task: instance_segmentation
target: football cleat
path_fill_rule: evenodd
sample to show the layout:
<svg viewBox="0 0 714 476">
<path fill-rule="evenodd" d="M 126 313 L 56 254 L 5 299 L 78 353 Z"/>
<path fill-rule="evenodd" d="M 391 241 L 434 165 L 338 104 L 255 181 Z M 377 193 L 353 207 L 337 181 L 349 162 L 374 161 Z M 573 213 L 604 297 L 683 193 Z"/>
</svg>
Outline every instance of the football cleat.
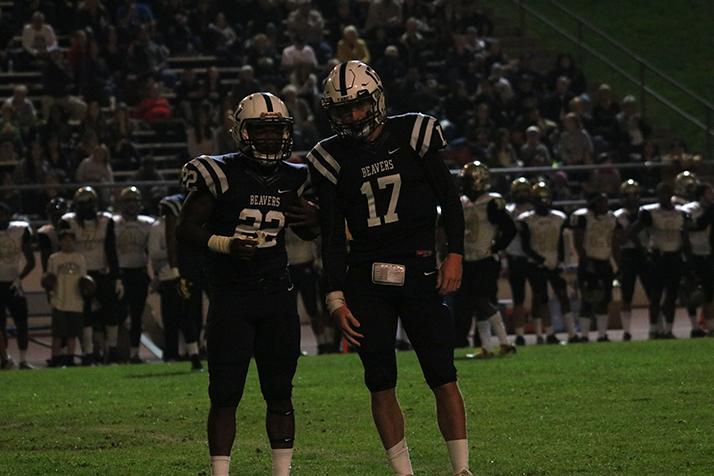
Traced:
<svg viewBox="0 0 714 476">
<path fill-rule="evenodd" d="M 561 344 L 561 341 L 559 340 L 555 334 L 551 334 L 546 337 L 546 343 L 549 344 Z"/>
<path fill-rule="evenodd" d="M 545 341 L 544 340 L 543 336 L 539 335 L 536 338 L 536 343 L 540 345 L 540 344 L 544 344 Z"/>
<path fill-rule="evenodd" d="M 610 342 L 609 336 L 605 335 L 597 338 L 597 342 Z"/>
<path fill-rule="evenodd" d="M 466 354 L 466 358 L 469 359 L 480 360 L 484 360 L 492 358 L 494 356 L 493 353 L 484 348 L 479 348 L 477 352 L 475 353 Z"/>
<path fill-rule="evenodd" d="M 202 372 L 203 370 L 203 366 L 200 360 L 199 354 L 195 354 L 190 357 L 191 363 L 191 370 L 195 372 Z"/>
<path fill-rule="evenodd" d="M 624 332 L 623 337 L 623 341 L 631 341 L 632 339 L 632 337 L 630 333 L 628 332 Z"/>
<path fill-rule="evenodd" d="M 133 356 L 132 356 L 129 361 L 130 364 L 144 364 L 145 362 L 142 358 L 137 355 Z"/>
<path fill-rule="evenodd" d="M 581 343 L 589 343 L 590 341 L 589 337 L 587 336 L 582 336 L 578 338 L 578 342 Z"/>
<path fill-rule="evenodd" d="M 30 364 L 26 361 L 21 361 L 19 364 L 18 368 L 21 370 L 31 370 L 36 368 Z"/>
<path fill-rule="evenodd" d="M 508 344 L 504 345 L 503 344 L 499 346 L 498 355 L 501 356 L 505 356 L 509 354 L 514 354 L 518 351 L 515 345 Z"/>
<path fill-rule="evenodd" d="M 518 346 L 525 346 L 526 344 L 524 336 L 518 335 L 515 339 L 515 345 Z"/>
<path fill-rule="evenodd" d="M 580 338 L 576 335 L 574 335 L 569 337 L 567 342 L 570 344 L 580 343 L 581 342 Z"/>
<path fill-rule="evenodd" d="M 706 332 L 699 328 L 695 328 L 697 329 L 692 329 L 690 335 L 693 338 L 705 337 L 706 336 Z"/>
<path fill-rule="evenodd" d="M 676 339 L 676 338 L 671 331 L 669 332 L 660 334 L 660 338 L 665 339 Z"/>
<path fill-rule="evenodd" d="M 8 356 L 8 358 L 4 358 L 0 359 L 0 370 L 10 370 L 14 368 L 15 364 L 12 358 Z"/>
</svg>

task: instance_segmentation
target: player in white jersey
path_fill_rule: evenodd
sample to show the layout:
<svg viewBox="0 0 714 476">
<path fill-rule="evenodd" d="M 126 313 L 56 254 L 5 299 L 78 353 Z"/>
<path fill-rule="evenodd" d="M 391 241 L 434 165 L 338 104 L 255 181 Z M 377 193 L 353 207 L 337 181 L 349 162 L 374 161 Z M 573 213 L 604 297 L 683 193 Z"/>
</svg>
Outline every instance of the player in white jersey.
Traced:
<svg viewBox="0 0 714 476">
<path fill-rule="evenodd" d="M 694 200 L 681 207 L 691 217 L 691 225 L 689 231 L 689 238 L 691 249 L 690 271 L 695 281 L 701 288 L 702 293 L 693 293 L 689 296 L 701 294 L 703 314 L 710 332 L 714 332 L 714 306 L 712 302 L 714 291 L 714 260 L 712 254 L 712 244 L 714 224 L 714 193 L 711 184 L 699 184 L 695 192 Z M 688 305 L 688 313 L 692 324 L 691 337 L 702 337 L 706 335 L 705 331 L 701 329 L 697 320 L 697 310 L 700 304 L 692 301 Z"/>
<path fill-rule="evenodd" d="M 529 277 L 529 270 L 528 259 L 523 249 L 520 236 L 517 234 L 505 250 L 508 263 L 508 278 L 512 293 L 513 307 L 513 316 L 516 334 L 515 345 L 525 345 L 524 328 L 526 316 L 526 312 L 524 307 L 526 286 L 526 281 Z M 533 209 L 533 205 L 530 200 L 531 192 L 531 183 L 524 177 L 520 177 L 512 182 L 510 189 L 511 198 L 512 202 L 506 205 L 506 210 L 514 221 L 522 214 Z"/>
<path fill-rule="evenodd" d="M 34 269 L 35 261 L 31 246 L 32 232 L 30 226 L 26 221 L 12 220 L 12 211 L 6 203 L 0 203 L 0 338 L 8 349 L 8 340 L 6 330 L 6 309 L 12 317 L 16 328 L 19 353 L 19 367 L 24 370 L 33 368 L 26 360 L 26 354 L 28 346 L 28 318 L 27 301 L 22 288 L 22 280 Z M 24 267 L 20 268 L 21 263 L 24 259 Z"/>
<path fill-rule="evenodd" d="M 622 230 L 613 213 L 608 210 L 608 199 L 606 194 L 598 193 L 588 198 L 588 208 L 576 210 L 571 216 L 570 225 L 573 230 L 575 248 L 578 255 L 578 282 L 581 293 L 580 322 L 581 335 L 578 340 L 571 323 L 566 323 L 570 341 L 588 342 L 593 312 L 596 316 L 599 343 L 610 341 L 607 334 L 608 322 L 608 307 L 612 299 L 612 286 L 614 274 L 611 264 L 614 252 L 619 251 L 615 243 L 621 240 Z"/>
<path fill-rule="evenodd" d="M 499 353 L 503 355 L 515 352 L 515 347 L 509 343 L 501 315 L 497 308 L 497 285 L 500 269 L 498 253 L 508 245 L 516 234 L 515 225 L 505 209 L 505 202 L 499 194 L 489 192 L 491 184 L 489 168 L 476 160 L 465 165 L 460 172 L 460 177 L 463 195 L 461 197 L 465 223 L 465 234 L 462 284 L 454 299 L 454 312 L 456 323 L 457 343 L 468 342 L 468 336 L 473 320 L 474 312 L 477 318 L 478 340 L 474 337 L 474 347 L 479 348 L 475 358 L 486 358 L 493 355 L 490 350 L 491 325 L 496 332 L 500 344 Z"/>
<path fill-rule="evenodd" d="M 183 334 L 193 371 L 202 371 L 203 367 L 199 355 L 198 342 L 198 332 L 195 325 L 195 321 L 190 314 L 186 294 L 191 291 L 185 280 L 181 278 L 176 253 L 175 243 L 169 244 L 174 235 L 166 233 L 170 220 L 171 226 L 175 226 L 175 221 L 179 214 L 182 201 L 175 196 L 169 196 L 162 200 L 159 205 L 160 218 L 153 223 L 149 235 L 149 255 L 154 273 L 154 278 L 157 283 L 156 287 L 160 295 L 161 313 L 164 335 L 164 352 L 169 355 L 178 355 L 178 335 L 179 329 Z"/>
<path fill-rule="evenodd" d="M 690 171 L 682 171 L 675 177 L 674 186 L 674 194 L 672 198 L 672 203 L 675 205 L 683 205 L 692 201 L 695 199 L 695 193 L 699 183 L 697 175 Z"/>
<path fill-rule="evenodd" d="M 621 287 L 622 301 L 620 316 L 623 328 L 623 340 L 627 341 L 631 340 L 631 307 L 636 281 L 638 277 L 649 300 L 649 286 L 651 271 L 651 265 L 646 249 L 649 239 L 647 232 L 643 230 L 638 234 L 625 238 L 618 244 L 620 260 L 617 278 Z M 621 184 L 620 189 L 621 208 L 614 212 L 615 217 L 625 234 L 631 226 L 637 219 L 640 206 L 640 184 L 630 178 Z"/>
<path fill-rule="evenodd" d="M 650 338 L 673 338 L 672 325 L 675 315 L 677 295 L 684 267 L 684 260 L 690 253 L 688 234 L 688 215 L 679 207 L 672 204 L 673 188 L 669 183 L 659 183 L 656 190 L 658 202 L 641 207 L 637 220 L 626 234 L 626 239 L 634 236 L 643 229 L 648 229 L 650 236 L 649 247 L 652 264 L 652 272 L 649 297 L 650 333 Z M 664 314 L 665 320 L 664 326 L 660 322 L 660 310 Z"/>
<path fill-rule="evenodd" d="M 529 257 L 530 273 L 532 277 L 531 285 L 534 296 L 534 308 L 533 312 L 538 344 L 543 342 L 542 333 L 545 326 L 546 342 L 550 344 L 556 344 L 560 342 L 555 335 L 550 319 L 548 304 L 548 282 L 559 300 L 564 322 L 572 322 L 573 318 L 571 311 L 566 282 L 561 274 L 564 255 L 563 231 L 566 225 L 567 217 L 563 212 L 552 208 L 552 192 L 549 184 L 542 180 L 533 185 L 532 190 L 534 209 L 519 215 L 517 222 L 524 252 Z"/>
<path fill-rule="evenodd" d="M 114 221 L 109 213 L 97 211 L 98 195 L 92 187 L 80 187 L 73 196 L 74 211 L 63 215 L 58 228 L 72 230 L 76 238 L 76 250 L 85 256 L 88 273 L 96 283 L 96 296 L 100 310 L 96 310 L 90 301 L 85 307 L 85 318 L 82 343 L 83 356 L 82 362 L 85 366 L 101 360 L 105 337 L 110 350 L 107 355 L 116 356 L 116 348 L 118 337 L 118 314 L 116 310 L 117 299 L 122 297 L 124 290 L 118 275 L 118 265 L 114 227 Z M 98 346 L 94 347 L 93 337 L 97 338 Z M 97 331 L 94 337 L 93 328 Z"/>
<path fill-rule="evenodd" d="M 142 318 L 148 293 L 149 279 L 147 271 L 148 259 L 148 243 L 149 233 L 154 221 L 152 217 L 140 214 L 143 207 L 142 195 L 138 188 L 131 186 L 120 191 L 119 202 L 120 214 L 113 216 L 115 230 L 117 254 L 120 271 L 120 277 L 125 291 L 123 297 L 119 302 L 119 319 L 123 322 L 127 316 L 127 311 L 130 316 L 130 362 L 135 363 L 143 363 L 138 354 L 142 329 Z"/>
<path fill-rule="evenodd" d="M 47 264 L 49 256 L 53 253 L 59 251 L 59 243 L 57 231 L 60 219 L 68 210 L 68 203 L 64 198 L 58 197 L 54 197 L 47 205 L 46 210 L 49 223 L 42 226 L 37 230 L 38 245 L 40 252 L 42 269 L 44 273 L 47 269 Z"/>
</svg>

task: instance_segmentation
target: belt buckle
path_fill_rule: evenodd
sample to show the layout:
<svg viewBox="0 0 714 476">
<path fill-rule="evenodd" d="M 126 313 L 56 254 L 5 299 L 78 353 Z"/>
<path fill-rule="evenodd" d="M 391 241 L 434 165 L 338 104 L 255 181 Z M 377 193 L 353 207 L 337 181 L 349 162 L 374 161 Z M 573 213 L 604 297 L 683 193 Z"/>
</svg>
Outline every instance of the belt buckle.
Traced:
<svg viewBox="0 0 714 476">
<path fill-rule="evenodd" d="M 372 265 L 372 282 L 378 285 L 399 286 L 403 286 L 405 281 L 405 275 L 406 269 L 405 265 L 389 263 L 375 262 Z"/>
</svg>

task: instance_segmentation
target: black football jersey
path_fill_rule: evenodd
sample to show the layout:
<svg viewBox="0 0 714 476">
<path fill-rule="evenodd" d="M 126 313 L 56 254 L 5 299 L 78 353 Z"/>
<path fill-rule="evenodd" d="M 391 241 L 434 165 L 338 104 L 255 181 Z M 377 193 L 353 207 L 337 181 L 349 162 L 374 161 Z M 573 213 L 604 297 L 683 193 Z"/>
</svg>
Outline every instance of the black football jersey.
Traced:
<svg viewBox="0 0 714 476">
<path fill-rule="evenodd" d="M 437 216 L 437 205 L 444 207 L 445 197 L 449 195 L 450 211 L 459 216 L 451 222 L 460 222 L 460 228 L 449 236 L 450 251 L 463 253 L 463 216 L 457 192 L 448 170 L 439 157 L 429 153 L 444 148 L 446 143 L 438 121 L 433 116 L 411 113 L 387 118 L 382 132 L 374 144 L 365 144 L 336 136 L 323 140 L 312 149 L 307 157 L 312 168 L 316 185 L 320 180 L 331 192 L 334 203 L 324 203 L 329 194 L 319 193 L 321 210 L 329 205 L 334 208 L 337 221 L 345 220 L 350 236 L 349 264 L 382 260 L 393 261 L 418 256 L 430 256 L 434 253 Z"/>
<path fill-rule="evenodd" d="M 308 183 L 308 169 L 305 165 L 280 162 L 272 173 L 265 175 L 241 153 L 219 156 L 199 156 L 185 165 L 182 174 L 182 184 L 187 191 L 205 190 L 215 198 L 213 211 L 206 225 L 208 231 L 215 235 L 249 237 L 259 240 L 257 252 L 251 260 L 240 260 L 225 254 L 208 251 L 207 262 L 208 279 L 215 285 L 222 285 L 250 280 L 256 277 L 278 277 L 283 275 L 288 267 L 284 239 L 286 220 L 284 212 L 288 206 L 295 204 L 302 195 Z"/>
</svg>

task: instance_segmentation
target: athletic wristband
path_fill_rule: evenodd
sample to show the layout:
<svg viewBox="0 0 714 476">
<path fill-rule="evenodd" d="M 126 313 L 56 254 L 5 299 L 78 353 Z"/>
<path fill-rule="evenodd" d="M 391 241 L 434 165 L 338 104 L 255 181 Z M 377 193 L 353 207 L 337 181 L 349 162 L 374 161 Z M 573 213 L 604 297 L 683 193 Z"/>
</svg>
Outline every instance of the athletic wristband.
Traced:
<svg viewBox="0 0 714 476">
<path fill-rule="evenodd" d="M 346 306 L 346 301 L 344 295 L 342 291 L 334 291 L 327 294 L 326 299 L 326 304 L 329 314 L 332 314 L 333 312 L 341 307 Z"/>
<path fill-rule="evenodd" d="M 216 235 L 212 235 L 209 239 L 207 244 L 209 249 L 216 252 L 226 254 L 230 254 L 230 245 L 233 237 L 224 236 Z"/>
<path fill-rule="evenodd" d="M 178 268 L 176 267 L 171 267 L 167 275 L 166 279 L 169 280 L 176 279 L 180 278 L 180 274 Z"/>
</svg>

